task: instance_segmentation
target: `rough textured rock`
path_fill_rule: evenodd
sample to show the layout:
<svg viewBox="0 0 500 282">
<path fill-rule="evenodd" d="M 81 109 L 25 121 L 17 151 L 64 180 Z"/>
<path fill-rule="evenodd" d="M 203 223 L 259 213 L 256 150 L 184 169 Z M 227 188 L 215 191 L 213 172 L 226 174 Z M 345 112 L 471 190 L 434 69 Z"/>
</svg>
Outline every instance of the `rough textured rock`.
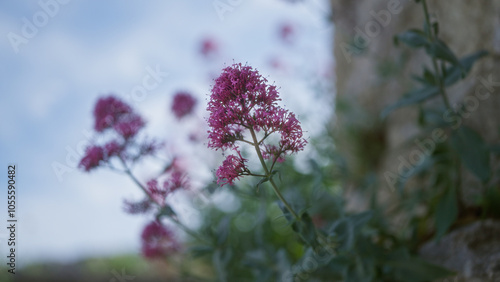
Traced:
<svg viewBox="0 0 500 282">
<path fill-rule="evenodd" d="M 424 52 L 393 46 L 393 36 L 410 28 L 421 28 L 424 21 L 424 16 L 420 5 L 411 0 L 332 0 L 332 17 L 335 25 L 334 50 L 336 61 L 337 115 L 335 123 L 338 149 L 346 156 L 347 165 L 352 173 L 352 183 L 348 183 L 348 197 L 356 199 L 352 206 L 358 209 L 366 208 L 367 202 L 355 188 L 369 172 L 376 171 L 379 181 L 378 200 L 388 208 L 397 205 L 393 191 L 384 180 L 384 172 L 397 172 L 401 158 L 408 160 L 410 151 L 415 147 L 415 141 L 422 133 L 416 124 L 417 107 L 409 107 L 397 110 L 383 120 L 378 117 L 382 110 L 399 99 L 403 93 L 416 86 L 410 78 L 412 74 L 421 73 L 423 63 L 429 67 L 432 63 Z M 428 0 L 431 18 L 439 23 L 439 37 L 460 57 L 479 50 L 487 50 L 491 55 L 480 60 L 473 68 L 466 79 L 447 89 L 451 104 L 455 105 L 462 101 L 478 101 L 468 116 L 462 116 L 461 121 L 478 132 L 489 144 L 500 143 L 500 45 L 500 0 L 482 1 L 457 0 L 452 3 L 448 1 Z M 466 207 L 474 207 L 476 196 L 485 191 L 479 181 L 466 169 L 462 169 L 462 200 Z M 454 237 L 454 244 L 443 239 L 442 249 L 450 248 L 444 253 L 453 253 L 455 247 L 474 239 L 474 233 L 470 233 L 471 238 Z M 464 266 L 471 260 L 475 272 L 476 258 L 487 256 L 488 250 L 481 247 L 464 255 Z M 435 106 L 444 105 L 440 96 L 425 103 Z M 499 244 L 500 232 L 491 239 L 491 244 Z M 408 189 L 418 189 L 418 183 L 407 183 Z M 500 267 L 491 264 L 492 271 L 500 272 Z M 485 80 L 494 81 L 493 85 L 484 85 Z M 482 271 L 491 271 L 485 268 L 477 268 L 478 273 Z M 484 99 L 478 99 L 478 94 L 483 95 Z"/>
<path fill-rule="evenodd" d="M 424 20 L 421 7 L 412 0 L 380 0 L 374 1 L 332 0 L 333 18 L 335 25 L 335 49 L 337 84 L 337 128 L 339 128 L 339 147 L 348 155 L 347 162 L 356 175 L 361 176 L 369 170 L 397 172 L 398 156 L 408 159 L 408 153 L 415 144 L 407 141 L 416 140 L 420 132 L 415 123 L 417 112 L 416 107 L 403 108 L 393 112 L 384 122 L 378 117 L 382 109 L 398 100 L 402 94 L 414 87 L 415 83 L 410 79 L 411 74 L 420 73 L 423 63 L 430 67 L 430 61 L 423 51 L 415 51 L 408 48 L 393 46 L 393 36 L 412 27 L 421 27 Z M 451 103 L 455 105 L 467 98 L 473 106 L 473 99 L 479 102 L 469 115 L 462 117 L 462 122 L 478 131 L 489 144 L 500 140 L 500 74 L 500 0 L 488 1 L 487 4 L 480 1 L 456 1 L 451 4 L 445 1 L 429 1 L 429 10 L 440 25 L 440 36 L 459 57 L 481 50 L 488 50 L 490 55 L 476 64 L 467 78 L 447 90 Z M 463 186 L 469 188 L 464 191 L 464 201 L 469 204 L 471 199 L 480 192 L 478 181 L 464 172 Z M 376 14 L 390 15 L 389 21 L 378 21 L 374 18 Z M 487 87 L 482 83 L 486 78 L 496 82 L 496 86 Z M 436 97 L 427 103 L 437 105 L 443 103 L 440 97 Z M 474 98 L 478 91 L 488 97 L 483 100 Z M 351 108 L 360 107 L 357 113 L 347 113 Z M 367 41 L 363 41 L 360 34 L 364 34 Z M 357 50 L 354 46 L 365 47 Z"/>
<path fill-rule="evenodd" d="M 449 278 L 448 281 L 500 281 L 500 222 L 488 220 L 483 222 L 477 222 L 461 228 L 454 231 L 444 237 L 439 241 L 434 241 L 426 243 L 421 249 L 421 255 L 430 261 L 461 273 L 457 278 Z"/>
</svg>

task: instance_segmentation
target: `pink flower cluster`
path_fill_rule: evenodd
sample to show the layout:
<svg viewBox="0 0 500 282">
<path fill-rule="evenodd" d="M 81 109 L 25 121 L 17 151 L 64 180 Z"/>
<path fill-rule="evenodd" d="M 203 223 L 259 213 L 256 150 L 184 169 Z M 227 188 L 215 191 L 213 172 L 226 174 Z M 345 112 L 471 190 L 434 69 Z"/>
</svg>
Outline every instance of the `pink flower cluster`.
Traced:
<svg viewBox="0 0 500 282">
<path fill-rule="evenodd" d="M 266 159 L 272 159 L 272 160 L 276 159 L 276 161 L 280 163 L 285 161 L 285 159 L 283 155 L 280 151 L 278 147 L 274 145 L 264 145 L 264 149 L 262 152 L 263 158 Z"/>
<path fill-rule="evenodd" d="M 146 199 L 136 202 L 124 200 L 125 207 L 124 210 L 130 214 L 136 214 L 147 213 L 156 207 L 158 211 L 168 206 L 167 197 L 176 191 L 183 189 L 189 190 L 190 186 L 190 182 L 187 174 L 179 163 L 178 159 L 174 159 L 170 165 L 165 169 L 159 177 L 149 180 L 144 187 L 144 189 L 148 196 Z"/>
<path fill-rule="evenodd" d="M 268 84 L 266 79 L 251 67 L 240 64 L 235 64 L 225 68 L 222 73 L 215 81 L 207 109 L 210 114 L 208 120 L 209 128 L 209 147 L 215 149 L 231 149 L 237 152 L 239 157 L 235 156 L 228 156 L 222 167 L 218 171 L 218 182 L 223 184 L 230 183 L 239 176 L 246 174 L 246 167 L 235 143 L 242 140 L 245 131 L 263 132 L 264 138 L 257 143 L 268 158 L 272 158 L 274 162 L 280 160 L 287 154 L 295 153 L 304 149 L 306 141 L 303 137 L 302 129 L 294 114 L 278 105 L 280 100 L 276 86 Z M 273 133 L 279 133 L 281 138 L 277 146 L 270 146 L 262 141 Z"/>
<path fill-rule="evenodd" d="M 94 109 L 95 124 L 94 128 L 102 145 L 94 143 L 88 147 L 79 165 L 84 171 L 89 171 L 102 165 L 106 165 L 113 169 L 120 170 L 129 175 L 146 193 L 146 197 L 139 202 L 124 201 L 126 212 L 133 214 L 147 213 L 154 210 L 156 219 L 145 227 L 141 235 L 142 243 L 142 252 L 145 257 L 150 258 L 163 257 L 179 250 L 181 246 L 174 237 L 174 233 L 160 222 L 161 217 L 166 216 L 172 217 L 175 213 L 167 202 L 167 197 L 172 193 L 180 189 L 185 189 L 189 188 L 189 182 L 182 166 L 176 158 L 164 169 L 159 177 L 149 181 L 143 187 L 131 172 L 132 165 L 143 157 L 154 153 L 160 146 L 153 140 L 143 139 L 139 140 L 137 136 L 139 131 L 143 128 L 145 124 L 142 118 L 132 110 L 130 106 L 115 96 L 108 96 L 98 99 Z M 176 98 L 173 111 L 182 116 L 190 113 L 196 101 L 189 94 L 183 94 Z M 119 166 L 115 166 L 114 157 L 119 160 Z M 102 143 L 101 138 L 108 141 Z"/>
<path fill-rule="evenodd" d="M 179 251 L 180 246 L 175 237 L 173 232 L 157 221 L 153 221 L 146 226 L 143 231 L 141 236 L 142 242 L 142 251 L 143 255 L 147 258 L 160 258 L 175 252 Z"/>
<path fill-rule="evenodd" d="M 159 145 L 154 141 L 144 141 L 138 145 L 132 141 L 139 131 L 143 128 L 145 124 L 143 120 L 138 114 L 134 113 L 131 107 L 116 97 L 111 95 L 110 96 L 99 98 L 94 109 L 94 129 L 99 135 L 103 135 L 107 131 L 112 131 L 116 134 L 113 139 L 101 146 L 94 144 L 90 145 L 86 150 L 85 154 L 79 163 L 79 167 L 88 172 L 104 163 L 108 162 L 112 157 L 117 156 L 126 159 L 135 160 L 142 156 L 153 153 Z M 134 155 L 126 154 L 126 150 L 133 147 Z"/>
<path fill-rule="evenodd" d="M 176 191 L 180 189 L 189 189 L 189 181 L 185 173 L 177 169 L 173 169 L 173 171 L 168 175 L 167 179 L 163 181 L 161 186 L 157 179 L 150 180 L 147 184 L 146 189 L 151 199 L 157 203 L 161 207 L 165 206 L 167 196 Z"/>
<path fill-rule="evenodd" d="M 238 179 L 242 176 L 248 174 L 248 170 L 245 164 L 246 161 L 237 150 L 238 156 L 230 155 L 224 160 L 222 165 L 218 169 L 216 173 L 217 179 L 217 183 L 222 186 L 226 184 L 233 184 L 234 180 Z"/>
<path fill-rule="evenodd" d="M 285 23 L 280 26 L 280 31 L 279 29 L 280 35 L 280 37 L 283 42 L 289 44 L 293 43 L 295 32 L 295 30 L 293 26 L 289 23 Z"/>
<path fill-rule="evenodd" d="M 192 95 L 186 92 L 178 92 L 174 97 L 172 105 L 172 111 L 177 118 L 180 119 L 187 115 L 191 114 L 192 113 L 197 101 L 196 100 Z"/>
<path fill-rule="evenodd" d="M 120 145 L 117 141 L 111 141 L 103 146 L 92 145 L 87 148 L 84 155 L 79 164 L 80 168 L 87 172 L 93 169 L 98 167 L 103 162 L 109 161 L 111 157 L 121 155 L 124 149 L 124 145 Z"/>
<path fill-rule="evenodd" d="M 94 168 L 98 166 L 103 159 L 104 161 L 104 155 L 103 148 L 98 146 L 91 146 L 86 149 L 85 155 L 81 160 L 79 164 L 79 166 L 83 168 L 85 171 L 89 171 Z"/>
<path fill-rule="evenodd" d="M 214 57 L 215 56 L 218 54 L 219 48 L 217 41 L 213 38 L 208 37 L 204 39 L 203 40 L 201 43 L 200 53 L 206 58 Z"/>
<path fill-rule="evenodd" d="M 97 132 L 102 132 L 107 129 L 112 128 L 119 134 L 126 139 L 130 138 L 136 135 L 139 130 L 144 126 L 144 122 L 141 117 L 134 113 L 129 105 L 128 105 L 114 96 L 109 96 L 98 99 L 94 111 L 95 124 L 94 127 Z"/>
</svg>

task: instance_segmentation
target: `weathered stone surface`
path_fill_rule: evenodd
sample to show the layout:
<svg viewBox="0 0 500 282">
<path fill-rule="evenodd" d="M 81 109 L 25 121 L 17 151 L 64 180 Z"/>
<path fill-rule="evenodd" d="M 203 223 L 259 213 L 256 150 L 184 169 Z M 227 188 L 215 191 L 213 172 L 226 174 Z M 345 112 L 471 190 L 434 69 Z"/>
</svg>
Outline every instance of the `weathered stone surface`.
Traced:
<svg viewBox="0 0 500 282">
<path fill-rule="evenodd" d="M 448 281 L 500 281 L 500 221 L 485 220 L 487 221 L 476 222 L 456 230 L 445 236 L 439 241 L 432 241 L 425 244 L 420 251 L 421 256 L 434 263 L 458 272 L 462 274 L 454 278 L 448 278 Z"/>
<path fill-rule="evenodd" d="M 424 20 L 421 7 L 412 0 L 378 0 L 374 1 L 332 0 L 333 17 L 336 28 L 335 33 L 336 82 L 338 107 L 336 124 L 338 129 L 338 146 L 347 156 L 347 162 L 354 174 L 362 177 L 366 171 L 375 169 L 382 175 L 385 171 L 397 172 L 400 156 L 407 159 L 410 151 L 421 133 L 415 122 L 417 115 L 417 107 L 408 107 L 395 111 L 383 122 L 379 117 L 380 112 L 387 106 L 398 100 L 403 94 L 417 85 L 410 79 L 411 74 L 421 73 L 423 63 L 430 68 L 430 60 L 424 52 L 412 50 L 406 47 L 394 47 L 392 37 L 410 28 L 421 27 Z M 462 101 L 468 101 L 472 112 L 461 117 L 462 123 L 478 131 L 488 143 L 498 142 L 500 138 L 500 74 L 500 0 L 484 2 L 463 0 L 451 2 L 434 0 L 428 2 L 432 17 L 440 23 L 439 35 L 459 57 L 481 50 L 487 50 L 491 55 L 478 62 L 465 80 L 448 89 L 447 93 L 453 106 Z M 470 175 L 464 173 L 463 186 L 468 188 L 463 192 L 465 204 L 471 205 L 475 195 L 481 192 L 479 182 Z M 367 161 L 366 148 L 373 146 L 374 141 L 379 141 L 383 147 L 378 155 L 369 156 L 374 158 Z M 343 109 L 345 104 L 360 108 L 357 113 L 345 113 Z M 440 96 L 428 101 L 428 105 L 444 105 Z M 361 140 L 353 140 L 352 132 L 356 133 Z M 373 138 L 365 138 L 365 133 L 369 136 L 379 136 L 378 140 Z M 493 81 L 488 87 L 483 81 Z M 478 93 L 482 94 L 485 99 L 478 99 Z M 385 15 L 388 20 L 376 19 Z M 356 50 L 355 46 L 364 48 Z"/>
<path fill-rule="evenodd" d="M 335 126 L 338 150 L 344 154 L 353 178 L 352 183 L 347 183 L 347 194 L 355 200 L 351 206 L 359 209 L 367 206 L 367 199 L 362 199 L 355 186 L 370 172 L 376 171 L 379 181 L 378 201 L 388 209 L 398 205 L 394 192 L 384 179 L 384 172 L 393 172 L 397 174 L 402 158 L 408 160 L 410 153 L 415 147 L 415 141 L 422 138 L 422 132 L 416 124 L 417 108 L 412 106 L 392 112 L 384 121 L 379 118 L 380 112 L 387 106 L 394 103 L 407 91 L 413 89 L 417 84 L 411 80 L 411 74 L 421 73 L 422 65 L 431 66 L 431 61 L 422 50 L 413 50 L 403 46 L 394 47 L 392 37 L 411 28 L 421 28 L 424 21 L 422 8 L 412 0 L 332 0 L 332 16 L 335 25 L 334 50 L 336 61 L 336 73 L 337 105 Z M 471 112 L 461 117 L 461 122 L 475 130 L 490 144 L 500 143 L 500 0 L 482 1 L 457 0 L 452 2 L 448 1 L 428 0 L 431 18 L 439 23 L 439 37 L 460 57 L 479 50 L 486 50 L 491 54 L 477 63 L 466 79 L 447 89 L 448 96 L 452 105 L 466 100 Z M 471 237 L 457 236 L 450 250 L 475 250 L 464 253 L 456 253 L 463 269 L 456 269 L 465 274 L 483 271 L 485 275 L 499 269 L 500 250 L 496 249 L 496 255 L 489 252 L 494 246 L 471 248 L 467 242 L 481 242 L 483 234 L 468 232 Z M 475 207 L 477 196 L 484 192 L 484 186 L 464 167 L 461 171 L 461 190 L 462 200 L 466 207 Z M 437 97 L 426 102 L 426 106 L 443 106 L 442 97 Z M 491 260 L 489 266 L 481 268 L 476 260 L 487 257 Z M 409 182 L 406 189 L 422 189 L 421 184 Z M 492 244 L 498 244 L 500 232 L 494 237 L 490 237 Z M 363 44 L 361 32 L 367 40 Z M 357 49 L 352 46 L 362 47 Z"/>
</svg>

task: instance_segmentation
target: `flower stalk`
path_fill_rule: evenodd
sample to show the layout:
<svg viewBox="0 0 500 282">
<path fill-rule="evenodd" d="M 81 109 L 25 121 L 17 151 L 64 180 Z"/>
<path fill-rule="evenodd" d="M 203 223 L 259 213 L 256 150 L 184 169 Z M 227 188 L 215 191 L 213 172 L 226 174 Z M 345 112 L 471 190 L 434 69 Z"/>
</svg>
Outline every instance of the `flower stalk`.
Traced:
<svg viewBox="0 0 500 282">
<path fill-rule="evenodd" d="M 450 103 L 445 89 L 441 70 L 438 66 L 437 60 L 435 56 L 431 56 L 432 60 L 432 63 L 435 75 L 435 78 L 438 84 L 440 94 L 443 100 L 446 107 L 450 112 L 455 113 L 452 108 Z M 425 31 L 432 42 L 435 42 L 437 39 L 437 35 L 433 31 L 431 27 L 430 18 L 427 5 L 426 0 L 421 0 L 425 17 L 425 21 L 426 25 Z"/>
<path fill-rule="evenodd" d="M 268 169 L 259 146 L 255 132 L 252 127 L 251 129 L 250 127 L 250 132 L 252 136 L 252 138 L 254 142 L 253 144 L 256 152 L 263 168 L 265 172 L 265 177 L 268 178 L 272 186 L 275 193 L 279 199 L 280 199 L 287 209 L 293 216 L 297 221 L 300 221 L 300 218 L 295 212 L 289 203 L 288 203 L 279 190 L 277 186 L 272 178 L 272 173 Z"/>
<path fill-rule="evenodd" d="M 151 202 L 155 205 L 160 208 L 164 208 L 154 199 L 153 198 L 148 190 L 144 186 L 135 176 L 127 165 L 124 159 L 120 157 L 119 159 L 124 167 L 124 171 L 126 175 L 128 175 L 131 179 L 146 195 Z M 206 240 L 190 229 L 181 222 L 180 222 L 178 218 L 172 214 L 164 214 L 167 216 L 179 227 L 188 234 L 194 238 L 198 240 L 203 242 L 207 242 Z"/>
</svg>

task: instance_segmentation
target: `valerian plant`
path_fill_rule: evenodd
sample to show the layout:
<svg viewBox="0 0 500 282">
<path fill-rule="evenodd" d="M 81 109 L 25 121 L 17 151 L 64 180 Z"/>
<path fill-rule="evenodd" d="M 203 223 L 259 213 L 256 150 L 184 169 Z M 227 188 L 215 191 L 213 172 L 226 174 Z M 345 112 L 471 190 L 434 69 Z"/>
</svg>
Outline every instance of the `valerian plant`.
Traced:
<svg viewBox="0 0 500 282">
<path fill-rule="evenodd" d="M 306 140 L 301 124 L 295 114 L 281 106 L 278 88 L 250 66 L 237 63 L 225 68 L 214 83 L 207 106 L 208 116 L 208 147 L 227 154 L 215 174 L 216 182 L 189 194 L 204 221 L 198 229 L 190 229 L 179 219 L 177 209 L 169 204 L 168 197 L 174 193 L 192 189 L 187 173 L 174 157 L 154 179 L 140 180 L 134 173 L 134 167 L 147 157 L 158 152 L 161 143 L 140 137 L 139 131 L 147 124 L 130 106 L 113 95 L 98 100 L 94 110 L 96 141 L 87 150 L 79 166 L 86 172 L 102 167 L 125 174 L 144 192 L 144 199 L 136 202 L 126 201 L 125 210 L 130 213 L 152 214 L 152 220 L 144 229 L 141 236 L 143 255 L 148 258 L 166 259 L 173 254 L 181 254 L 185 260 L 199 260 L 213 270 L 199 280 L 236 281 L 427 281 L 446 276 L 449 272 L 420 260 L 399 240 L 385 228 L 384 217 L 377 211 L 368 211 L 356 214 L 347 213 L 339 190 L 342 183 L 332 172 L 337 164 L 333 162 L 323 163 L 313 158 L 303 158 L 309 168 L 308 172 L 297 170 L 293 163 L 293 155 L 303 151 L 308 142 L 314 147 L 315 140 Z M 196 101 L 187 93 L 180 93 L 174 97 L 172 112 L 181 121 L 191 113 Z M 224 212 L 213 201 L 204 199 L 205 195 L 216 195 L 218 191 L 225 192 L 238 208 Z M 324 159 L 333 160 L 333 150 L 330 142 L 326 149 L 314 148 Z M 184 241 L 177 239 L 177 231 L 168 223 L 173 223 L 190 236 Z M 193 278 L 193 272 L 182 270 L 183 275 Z M 322 135 L 323 142 L 330 137 Z"/>
<path fill-rule="evenodd" d="M 130 106 L 115 96 L 109 95 L 98 100 L 94 109 L 94 129 L 96 133 L 96 139 L 93 144 L 89 146 L 80 162 L 79 167 L 87 173 L 100 167 L 104 167 L 126 175 L 144 192 L 144 199 L 137 202 L 125 201 L 125 211 L 131 214 L 154 212 L 155 216 L 152 222 L 145 227 L 142 236 L 142 251 L 145 257 L 152 258 L 174 253 L 180 250 L 180 245 L 170 227 L 161 223 L 162 217 L 166 217 L 189 233 L 193 233 L 178 220 L 177 216 L 166 200 L 168 196 L 177 190 L 189 188 L 189 181 L 186 174 L 174 159 L 157 178 L 151 179 L 145 183 L 139 181 L 133 172 L 133 167 L 140 161 L 148 156 L 154 155 L 161 146 L 159 142 L 138 137 L 140 132 L 144 127 L 146 123 Z M 174 113 L 177 107 L 181 107 L 183 112 L 189 113 L 184 104 L 174 103 Z M 102 144 L 97 144 L 99 140 Z"/>
<path fill-rule="evenodd" d="M 388 175 L 388 181 L 397 184 L 403 196 L 403 203 L 413 203 L 409 205 L 403 204 L 401 208 L 413 208 L 417 205 L 425 204 L 428 208 L 427 214 L 414 219 L 416 223 L 411 235 L 416 243 L 422 240 L 417 238 L 427 237 L 432 234 L 437 240 L 447 233 L 451 228 L 462 220 L 480 216 L 487 217 L 498 217 L 500 213 L 498 207 L 500 203 L 500 193 L 497 180 L 492 179 L 491 156 L 498 153 L 497 146 L 486 144 L 481 135 L 473 129 L 463 124 L 463 120 L 472 114 L 472 110 L 467 109 L 466 101 L 452 107 L 447 88 L 459 82 L 467 76 L 476 62 L 487 55 L 487 51 L 478 51 L 459 58 L 444 41 L 439 38 L 439 26 L 437 22 L 432 22 L 426 0 L 420 0 L 425 20 L 423 29 L 411 29 L 394 37 L 396 44 L 402 43 L 413 49 L 424 49 L 430 60 L 430 66 L 424 66 L 421 74 L 413 77 L 420 84 L 419 88 L 412 90 L 404 95 L 400 100 L 385 109 L 382 113 L 383 118 L 399 107 L 418 105 L 419 113 L 417 124 L 423 128 L 424 134 L 437 131 L 444 132 L 445 142 L 429 146 L 428 152 L 422 153 L 422 158 L 406 175 L 397 177 Z M 482 186 L 483 194 L 473 206 L 464 204 L 463 186 L 462 182 L 465 167 Z M 427 191 L 402 192 L 409 176 L 417 176 L 428 187 L 432 187 Z M 441 106 L 433 107 L 423 103 L 433 98 L 442 100 Z M 428 226 L 429 218 L 435 227 L 428 229 L 415 226 Z"/>
</svg>

